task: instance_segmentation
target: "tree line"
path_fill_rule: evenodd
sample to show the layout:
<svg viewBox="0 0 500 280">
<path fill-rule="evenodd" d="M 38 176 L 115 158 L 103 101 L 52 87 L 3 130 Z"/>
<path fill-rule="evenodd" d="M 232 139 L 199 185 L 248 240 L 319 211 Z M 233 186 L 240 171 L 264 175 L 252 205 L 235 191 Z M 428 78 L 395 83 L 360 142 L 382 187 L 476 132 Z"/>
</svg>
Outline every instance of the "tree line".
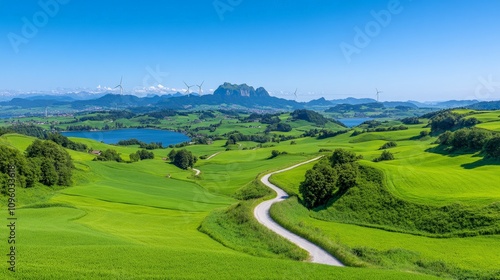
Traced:
<svg viewBox="0 0 500 280">
<path fill-rule="evenodd" d="M 450 147 L 450 151 L 466 150 L 475 152 L 482 151 L 487 158 L 500 159 L 500 139 L 500 135 L 489 131 L 476 128 L 463 128 L 453 132 L 447 131 L 441 134 L 438 138 L 437 143 L 441 144 L 441 145 Z"/>
<path fill-rule="evenodd" d="M 72 171 L 74 167 L 71 157 L 66 150 L 57 144 L 51 141 L 37 139 L 32 144 L 28 146 L 24 154 L 16 149 L 1 145 L 0 146 L 0 185 L 3 187 L 7 186 L 8 172 L 8 168 L 12 165 L 16 167 L 16 180 L 20 187 L 28 188 L 33 187 L 38 183 L 48 186 L 58 185 L 63 186 L 68 186 L 72 184 Z"/>
</svg>

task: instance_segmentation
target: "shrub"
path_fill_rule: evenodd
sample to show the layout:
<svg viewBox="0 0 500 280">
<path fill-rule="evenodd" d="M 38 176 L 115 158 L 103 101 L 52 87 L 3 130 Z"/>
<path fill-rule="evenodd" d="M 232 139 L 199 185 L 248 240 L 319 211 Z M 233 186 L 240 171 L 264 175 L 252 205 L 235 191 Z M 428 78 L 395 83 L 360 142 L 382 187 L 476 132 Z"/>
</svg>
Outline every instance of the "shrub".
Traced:
<svg viewBox="0 0 500 280">
<path fill-rule="evenodd" d="M 487 157 L 496 159 L 500 159 L 500 136 L 495 136 L 487 141 L 484 147 L 484 151 Z"/>
<path fill-rule="evenodd" d="M 389 151 L 383 151 L 381 155 L 377 158 L 376 158 L 372 161 L 376 162 L 392 160 L 394 160 L 394 155 Z"/>
<path fill-rule="evenodd" d="M 387 149 L 392 148 L 397 146 L 397 143 L 393 141 L 389 142 L 388 142 L 384 144 L 384 145 L 379 148 L 379 150 Z"/>
</svg>

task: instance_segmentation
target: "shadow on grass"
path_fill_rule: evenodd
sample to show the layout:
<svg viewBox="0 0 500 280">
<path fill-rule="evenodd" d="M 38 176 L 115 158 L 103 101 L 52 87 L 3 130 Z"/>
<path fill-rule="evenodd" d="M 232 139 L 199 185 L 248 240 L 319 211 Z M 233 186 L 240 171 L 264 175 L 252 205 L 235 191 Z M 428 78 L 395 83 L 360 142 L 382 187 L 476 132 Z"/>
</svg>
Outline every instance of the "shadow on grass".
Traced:
<svg viewBox="0 0 500 280">
<path fill-rule="evenodd" d="M 475 152 L 477 151 L 463 150 L 454 150 L 449 147 L 442 145 L 438 145 L 438 146 L 431 148 L 425 150 L 425 152 L 438 154 L 446 156 L 453 157 L 464 155 L 469 155 L 477 153 Z M 479 155 L 474 155 L 474 157 L 480 157 L 481 155 L 477 154 Z"/>
<path fill-rule="evenodd" d="M 500 160 L 499 160 L 483 158 L 479 160 L 471 163 L 464 164 L 460 165 L 465 169 L 473 169 L 485 166 L 500 166 Z"/>
</svg>

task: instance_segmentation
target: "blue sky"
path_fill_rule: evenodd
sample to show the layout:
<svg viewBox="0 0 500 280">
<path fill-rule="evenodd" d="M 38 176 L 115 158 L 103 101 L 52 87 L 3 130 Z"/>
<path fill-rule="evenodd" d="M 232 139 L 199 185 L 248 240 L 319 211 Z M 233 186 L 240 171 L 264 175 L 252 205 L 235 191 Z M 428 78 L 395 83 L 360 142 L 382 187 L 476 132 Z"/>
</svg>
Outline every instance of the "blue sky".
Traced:
<svg viewBox="0 0 500 280">
<path fill-rule="evenodd" d="M 205 93 L 224 82 L 241 83 L 264 87 L 276 96 L 292 99 L 297 87 L 300 101 L 316 98 L 375 97 L 375 88 L 382 90 L 381 100 L 500 99 L 500 36 L 498 32 L 500 25 L 500 0 L 375 0 L 367 1 L 345 0 L 299 0 L 295 1 L 255 0 L 109 1 L 47 0 L 36 1 L 0 0 L 0 89 L 22 91 L 87 88 L 92 89 L 114 87 L 122 75 L 125 92 L 141 93 L 146 87 L 150 91 L 185 88 L 183 81 L 193 84 L 204 82 Z"/>
</svg>

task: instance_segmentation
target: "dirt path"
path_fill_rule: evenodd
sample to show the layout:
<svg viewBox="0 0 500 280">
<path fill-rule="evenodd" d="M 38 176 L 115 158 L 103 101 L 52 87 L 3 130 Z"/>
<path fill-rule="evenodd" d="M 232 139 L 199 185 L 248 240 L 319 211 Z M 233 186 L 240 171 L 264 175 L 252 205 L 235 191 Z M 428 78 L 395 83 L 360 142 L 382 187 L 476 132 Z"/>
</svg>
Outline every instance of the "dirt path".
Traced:
<svg viewBox="0 0 500 280">
<path fill-rule="evenodd" d="M 320 157 L 295 165 L 291 167 L 268 174 L 262 177 L 261 181 L 267 186 L 275 191 L 277 195 L 274 199 L 268 200 L 261 203 L 254 209 L 254 215 L 259 222 L 271 230 L 287 239 L 298 246 L 309 252 L 311 258 L 311 262 L 336 266 L 344 266 L 343 264 L 327 252 L 318 246 L 307 240 L 289 231 L 278 224 L 270 217 L 269 212 L 270 207 L 275 203 L 282 201 L 288 198 L 288 193 L 269 182 L 269 178 L 274 174 L 290 170 L 297 167 L 320 159 Z"/>
<path fill-rule="evenodd" d="M 208 160 L 216 156 L 222 152 L 218 152 L 212 155 L 205 159 Z"/>
</svg>

